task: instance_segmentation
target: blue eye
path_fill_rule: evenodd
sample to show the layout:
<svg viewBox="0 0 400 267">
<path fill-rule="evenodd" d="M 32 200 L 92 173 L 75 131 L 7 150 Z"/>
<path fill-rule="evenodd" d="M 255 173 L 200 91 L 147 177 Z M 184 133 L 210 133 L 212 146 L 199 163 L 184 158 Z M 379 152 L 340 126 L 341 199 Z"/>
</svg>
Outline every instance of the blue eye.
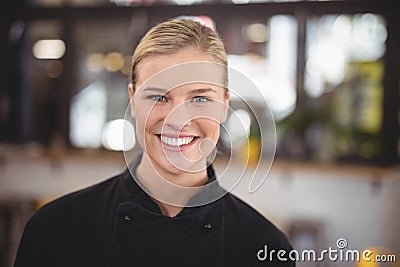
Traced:
<svg viewBox="0 0 400 267">
<path fill-rule="evenodd" d="M 192 102 L 199 103 L 204 103 L 212 101 L 212 99 L 208 97 L 202 96 L 197 96 L 193 98 L 192 101 Z"/>
<path fill-rule="evenodd" d="M 152 95 L 147 97 L 149 98 L 147 99 L 150 99 L 156 102 L 165 102 L 168 100 L 164 97 L 166 96 L 160 95 Z"/>
</svg>

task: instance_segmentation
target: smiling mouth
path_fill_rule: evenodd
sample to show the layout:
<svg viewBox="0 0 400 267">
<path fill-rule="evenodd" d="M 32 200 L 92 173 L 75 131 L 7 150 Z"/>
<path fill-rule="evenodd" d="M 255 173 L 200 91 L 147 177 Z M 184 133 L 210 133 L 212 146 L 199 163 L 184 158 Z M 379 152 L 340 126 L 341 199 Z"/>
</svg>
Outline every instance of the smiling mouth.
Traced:
<svg viewBox="0 0 400 267">
<path fill-rule="evenodd" d="M 169 146 L 177 147 L 181 147 L 187 145 L 188 145 L 195 141 L 195 140 L 199 138 L 194 136 L 187 137 L 175 138 L 162 135 L 157 135 L 163 144 L 165 144 Z"/>
</svg>

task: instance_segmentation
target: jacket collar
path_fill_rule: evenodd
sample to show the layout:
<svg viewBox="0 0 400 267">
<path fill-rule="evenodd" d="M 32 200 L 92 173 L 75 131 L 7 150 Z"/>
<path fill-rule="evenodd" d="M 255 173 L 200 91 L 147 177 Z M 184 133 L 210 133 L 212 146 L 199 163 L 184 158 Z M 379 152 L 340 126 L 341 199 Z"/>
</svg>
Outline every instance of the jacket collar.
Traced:
<svg viewBox="0 0 400 267">
<path fill-rule="evenodd" d="M 132 202 L 143 207 L 154 213 L 162 214 L 162 212 L 158 205 L 154 202 L 152 198 L 145 192 L 134 177 L 137 168 L 141 160 L 142 155 L 140 154 L 133 162 L 124 172 L 122 175 L 123 183 L 123 191 L 128 190 L 129 194 L 127 201 Z M 199 210 L 204 206 L 199 206 L 193 207 L 193 203 L 206 203 L 206 200 L 212 195 L 216 194 L 225 195 L 224 190 L 220 187 L 216 178 L 215 172 L 213 166 L 210 164 L 207 168 L 208 181 L 207 184 L 208 186 L 204 188 L 190 199 L 189 200 L 187 205 L 191 207 L 185 207 L 176 217 L 186 215 Z"/>
</svg>

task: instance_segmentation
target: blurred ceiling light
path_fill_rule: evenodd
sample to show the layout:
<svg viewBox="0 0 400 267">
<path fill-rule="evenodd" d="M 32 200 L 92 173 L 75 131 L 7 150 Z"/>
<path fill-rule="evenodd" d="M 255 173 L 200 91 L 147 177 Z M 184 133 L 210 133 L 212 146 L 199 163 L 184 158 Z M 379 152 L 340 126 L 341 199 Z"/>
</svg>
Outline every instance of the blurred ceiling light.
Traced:
<svg viewBox="0 0 400 267">
<path fill-rule="evenodd" d="M 86 63 L 88 69 L 92 72 L 99 72 L 103 70 L 104 66 L 103 64 L 104 60 L 104 55 L 100 53 L 94 53 L 89 56 Z"/>
<path fill-rule="evenodd" d="M 250 0 L 232 0 L 232 3 L 237 4 L 246 4 L 250 2 Z"/>
<path fill-rule="evenodd" d="M 132 123 L 126 120 L 122 119 L 117 119 L 108 122 L 104 125 L 102 139 L 102 143 L 105 148 L 109 150 L 120 151 L 126 151 L 131 150 L 134 146 L 136 142 L 135 137 L 135 132 Z"/>
<path fill-rule="evenodd" d="M 57 59 L 61 58 L 65 54 L 66 48 L 66 46 L 63 40 L 57 39 L 51 39 L 47 40 L 40 40 L 35 43 L 33 47 L 33 54 L 35 58 L 40 59 Z"/>
<path fill-rule="evenodd" d="M 190 5 L 195 3 L 197 1 L 195 0 L 172 0 L 178 5 Z"/>
<path fill-rule="evenodd" d="M 110 72 L 115 72 L 120 70 L 124 65 L 124 58 L 120 53 L 116 52 L 111 52 L 106 55 L 104 62 L 106 70 Z"/>
<path fill-rule="evenodd" d="M 242 29 L 242 34 L 244 39 L 247 41 L 255 43 L 262 43 L 267 41 L 268 35 L 268 29 L 266 25 L 261 23 L 252 23 L 254 24 L 249 24 L 245 25 Z"/>
</svg>

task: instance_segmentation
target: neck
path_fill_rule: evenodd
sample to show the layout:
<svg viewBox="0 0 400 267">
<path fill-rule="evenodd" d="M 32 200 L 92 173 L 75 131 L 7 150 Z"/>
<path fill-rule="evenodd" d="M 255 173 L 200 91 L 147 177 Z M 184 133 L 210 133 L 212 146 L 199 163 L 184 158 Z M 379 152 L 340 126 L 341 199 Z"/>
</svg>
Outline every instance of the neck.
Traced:
<svg viewBox="0 0 400 267">
<path fill-rule="evenodd" d="M 140 163 L 137 168 L 136 175 L 140 182 L 145 188 L 147 192 L 159 206 L 163 214 L 172 217 L 176 216 L 183 208 L 189 199 L 201 189 L 199 187 L 206 184 L 208 180 L 207 170 L 205 169 L 199 172 L 186 172 L 177 170 L 177 171 L 173 173 L 163 170 L 153 163 L 146 153 L 144 153 Z"/>
</svg>

